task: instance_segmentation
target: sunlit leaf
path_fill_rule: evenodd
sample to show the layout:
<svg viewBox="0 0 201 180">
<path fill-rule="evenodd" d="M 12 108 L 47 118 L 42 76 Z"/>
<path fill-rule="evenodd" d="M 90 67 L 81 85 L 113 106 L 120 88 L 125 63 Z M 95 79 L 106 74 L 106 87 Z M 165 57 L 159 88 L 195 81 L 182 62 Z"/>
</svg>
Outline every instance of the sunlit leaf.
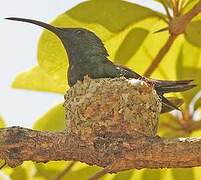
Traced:
<svg viewBox="0 0 201 180">
<path fill-rule="evenodd" d="M 34 177 L 36 178 L 43 177 L 45 179 L 50 179 L 52 180 L 58 176 L 58 175 L 61 171 L 63 169 L 71 162 L 59 161 L 51 161 L 45 164 L 43 163 L 39 163 L 35 164 L 36 170 Z"/>
<path fill-rule="evenodd" d="M 180 137 L 185 135 L 183 131 L 181 131 L 181 126 L 178 121 L 178 118 L 173 115 L 174 114 L 169 113 L 165 113 L 160 116 L 159 127 L 158 134 L 163 137 Z"/>
<path fill-rule="evenodd" d="M 201 21 L 194 21 L 190 23 L 187 27 L 185 35 L 186 40 L 193 44 L 193 45 L 197 46 L 201 48 Z"/>
<path fill-rule="evenodd" d="M 127 180 L 131 180 L 133 176 L 134 170 L 130 170 L 128 171 L 121 172 L 117 174 L 116 174 L 112 180 L 121 180 L 126 179 Z"/>
<path fill-rule="evenodd" d="M 54 77 L 49 76 L 41 67 L 37 66 L 33 68 L 32 69 L 22 73 L 17 76 L 12 85 L 13 88 L 29 89 L 34 90 L 41 91 L 54 92 L 64 94 L 67 88 L 67 85 L 59 83 L 53 79 Z"/>
<path fill-rule="evenodd" d="M 149 32 L 148 30 L 141 28 L 135 28 L 130 31 L 129 31 L 127 35 L 121 44 L 116 53 L 114 60 L 115 63 L 122 64 L 126 64 L 129 59 L 136 53 L 143 43 L 143 42 L 148 34 Z"/>
<path fill-rule="evenodd" d="M 182 14 L 186 13 L 187 12 L 193 8 L 199 1 L 200 0 L 184 0 L 186 1 L 183 8 L 182 9 Z"/>
<path fill-rule="evenodd" d="M 65 128 L 65 120 L 64 109 L 63 104 L 60 104 L 51 109 L 43 116 L 37 120 L 33 127 L 33 129 L 40 130 L 44 130 L 57 131 L 64 130 Z"/>
<path fill-rule="evenodd" d="M 4 119 L 3 120 L 2 116 L 0 116 L 0 128 L 2 128 L 6 126 Z"/>
<path fill-rule="evenodd" d="M 192 79 L 196 82 L 194 82 L 197 86 L 197 87 L 192 89 L 192 90 L 182 93 L 182 95 L 184 98 L 186 103 L 189 104 L 194 96 L 200 91 L 201 87 L 201 83 L 200 79 L 201 75 L 201 63 L 200 59 L 201 57 L 201 53 L 200 49 L 191 45 L 186 42 L 183 45 L 181 48 L 177 58 L 177 67 L 176 65 L 177 75 L 178 79 Z"/>
<path fill-rule="evenodd" d="M 186 180 L 195 180 L 195 178 L 194 173 L 192 168 L 182 168 L 184 169 L 180 168 L 176 168 L 178 169 L 173 169 L 171 170 L 173 178 L 173 180 L 181 180 L 179 179 Z"/>
<path fill-rule="evenodd" d="M 145 180 L 158 180 L 162 179 L 161 176 L 160 170 L 148 169 L 147 169 L 143 172 L 142 179 Z"/>
<path fill-rule="evenodd" d="M 101 170 L 101 168 L 96 166 L 87 166 L 85 167 L 75 171 L 72 171 L 68 173 L 64 176 L 64 179 L 68 180 L 66 179 L 76 180 L 82 178 L 80 179 L 86 180 L 100 170 Z"/>
<path fill-rule="evenodd" d="M 171 8 L 172 8 L 172 1 L 170 0 L 153 0 L 157 2 L 158 2 L 162 4 L 162 3 L 165 4 L 166 7 Z"/>
<path fill-rule="evenodd" d="M 13 179 L 11 180 L 29 180 L 28 174 L 25 168 L 21 166 L 14 168 L 12 174 L 9 176 Z"/>
</svg>

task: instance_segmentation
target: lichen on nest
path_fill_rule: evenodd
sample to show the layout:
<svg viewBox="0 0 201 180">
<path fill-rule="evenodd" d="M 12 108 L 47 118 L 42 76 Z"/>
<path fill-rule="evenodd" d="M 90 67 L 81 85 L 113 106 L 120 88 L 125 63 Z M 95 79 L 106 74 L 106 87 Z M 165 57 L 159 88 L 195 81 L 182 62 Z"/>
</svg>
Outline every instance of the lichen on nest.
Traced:
<svg viewBox="0 0 201 180">
<path fill-rule="evenodd" d="M 118 78 L 108 78 L 92 79 L 86 76 L 83 81 L 79 81 L 66 92 L 64 106 L 66 115 L 67 131 L 77 134 L 81 139 L 86 140 L 93 141 L 94 138 L 105 132 L 118 136 L 123 134 L 132 135 L 138 135 L 155 136 L 157 131 L 158 121 L 161 109 L 161 102 L 153 87 L 142 81 L 134 79 Z"/>
</svg>

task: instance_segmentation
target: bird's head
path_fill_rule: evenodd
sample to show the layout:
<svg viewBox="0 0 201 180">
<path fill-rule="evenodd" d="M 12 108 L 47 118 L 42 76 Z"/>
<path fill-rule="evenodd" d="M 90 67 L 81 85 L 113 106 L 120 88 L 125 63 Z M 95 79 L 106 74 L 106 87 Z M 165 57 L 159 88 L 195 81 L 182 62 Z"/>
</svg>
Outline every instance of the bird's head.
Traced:
<svg viewBox="0 0 201 180">
<path fill-rule="evenodd" d="M 46 23 L 40 21 L 29 19 L 13 17 L 9 17 L 11 18 L 5 18 L 9 20 L 21 21 L 31 23 L 42 27 L 49 30 L 50 31 L 57 35 L 62 42 L 65 49 L 69 57 L 70 61 L 72 61 L 76 58 L 76 61 L 84 61 L 87 57 L 92 56 L 99 55 L 108 56 L 107 51 L 104 46 L 101 40 L 92 32 L 86 29 L 82 28 L 68 28 L 56 27 Z M 70 62 L 68 63 L 72 64 L 75 62 Z"/>
</svg>

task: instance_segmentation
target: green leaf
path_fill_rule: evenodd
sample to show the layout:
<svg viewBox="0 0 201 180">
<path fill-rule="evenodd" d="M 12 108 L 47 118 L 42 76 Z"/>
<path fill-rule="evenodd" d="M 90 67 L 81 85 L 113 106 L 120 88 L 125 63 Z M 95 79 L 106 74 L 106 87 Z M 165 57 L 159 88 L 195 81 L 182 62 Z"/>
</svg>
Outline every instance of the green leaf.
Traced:
<svg viewBox="0 0 201 180">
<path fill-rule="evenodd" d="M 182 9 L 182 14 L 186 13 L 187 12 L 193 8 L 199 1 L 200 0 L 186 0 L 186 1 L 183 8 Z"/>
<path fill-rule="evenodd" d="M 3 120 L 2 116 L 0 116 L 0 128 L 2 128 L 6 127 L 6 125 L 4 119 Z"/>
<path fill-rule="evenodd" d="M 54 77 L 49 76 L 41 67 L 37 66 L 33 68 L 32 69 L 22 73 L 17 76 L 12 85 L 13 88 L 29 89 L 34 90 L 41 91 L 54 92 L 63 94 L 65 93 L 67 88 L 67 84 L 63 85 L 65 84 L 58 83 L 58 82 L 54 80 Z"/>
<path fill-rule="evenodd" d="M 14 168 L 13 171 L 10 176 L 12 180 L 28 180 L 29 179 L 28 174 L 25 168 L 21 166 Z"/>
<path fill-rule="evenodd" d="M 66 174 L 63 179 L 69 180 L 67 179 L 73 180 L 77 180 L 81 178 L 82 180 L 86 180 L 100 170 L 101 170 L 101 168 L 96 166 L 86 166 L 83 168 L 79 169 L 75 171 L 72 171 Z"/>
<path fill-rule="evenodd" d="M 201 53 L 200 48 L 195 47 L 186 42 L 185 41 L 183 45 L 181 48 L 177 58 L 177 66 L 176 64 L 177 75 L 178 79 L 193 79 L 195 84 L 198 86 L 189 91 L 183 92 L 182 95 L 184 97 L 186 104 L 189 104 L 194 96 L 198 93 L 201 88 L 201 83 L 200 79 L 201 75 Z"/>
<path fill-rule="evenodd" d="M 161 176 L 161 174 L 160 170 L 152 169 L 147 169 L 143 171 L 142 178 L 140 179 L 145 180 L 158 180 L 163 179 Z"/>
<path fill-rule="evenodd" d="M 149 32 L 145 29 L 141 28 L 135 28 L 130 31 L 129 31 L 127 35 L 121 44 L 119 48 L 116 53 L 114 60 L 115 63 L 124 64 L 126 64 L 132 56 L 136 55 L 135 54 L 138 50 L 140 48 Z"/>
<path fill-rule="evenodd" d="M 61 171 L 63 169 L 71 162 L 59 161 L 51 161 L 45 164 L 43 163 L 39 163 L 35 164 L 36 170 L 36 172 L 34 176 L 35 178 L 39 178 L 43 177 L 43 178 L 52 180 L 58 176 L 58 175 Z"/>
<path fill-rule="evenodd" d="M 182 168 L 184 169 L 180 168 L 176 168 L 178 169 L 173 169 L 171 170 L 172 174 L 174 180 L 182 180 L 180 179 L 185 180 L 195 180 L 195 178 L 194 173 L 192 168 Z"/>
<path fill-rule="evenodd" d="M 153 0 L 157 2 L 158 2 L 162 4 L 162 3 L 166 5 L 165 6 L 172 9 L 172 4 L 171 0 Z"/>
<path fill-rule="evenodd" d="M 112 39 L 116 39 L 117 41 L 122 42 L 127 35 L 127 34 L 134 26 L 136 24 L 148 18 L 152 17 L 151 21 L 148 25 L 144 26 L 148 29 L 155 24 L 158 18 L 152 18 L 159 14 L 147 8 L 134 4 L 125 1 L 103 0 L 94 0 L 92 1 L 87 1 L 80 4 L 56 18 L 53 22 L 54 25 L 65 27 L 81 27 L 89 29 L 97 34 L 104 42 L 108 46 L 112 45 L 107 43 Z M 38 49 L 38 61 L 40 66 L 58 82 L 63 86 L 67 84 L 66 74 L 66 70 L 68 66 L 66 54 L 61 43 L 55 35 L 45 30 L 42 35 L 39 42 Z M 115 45 L 117 49 L 108 49 L 110 55 L 114 57 L 115 53 L 120 45 L 120 43 L 117 44 L 119 45 Z M 134 49 L 137 49 L 141 42 L 137 41 L 138 45 L 133 45 Z M 142 37 L 140 38 L 143 40 L 145 36 L 146 30 L 144 30 L 144 33 L 141 33 Z M 131 55 L 125 55 L 128 57 Z"/>
<path fill-rule="evenodd" d="M 60 104 L 51 109 L 43 116 L 37 120 L 33 127 L 33 129 L 40 130 L 58 131 L 66 129 L 65 128 L 65 120 L 64 109 L 63 104 Z"/>
<path fill-rule="evenodd" d="M 159 127 L 158 134 L 162 137 L 178 137 L 185 136 L 184 132 L 180 131 L 181 127 L 181 126 L 178 122 L 178 121 L 177 117 L 170 113 L 165 113 L 160 116 Z"/>
<path fill-rule="evenodd" d="M 196 46 L 201 47 L 201 20 L 197 21 L 194 21 L 190 23 L 187 27 L 185 35 L 186 40 L 192 44 Z"/>
<path fill-rule="evenodd" d="M 134 170 L 130 170 L 128 171 L 120 172 L 114 176 L 115 177 L 111 180 L 125 180 L 123 179 L 127 180 L 131 180 L 133 176 L 134 172 Z"/>
</svg>

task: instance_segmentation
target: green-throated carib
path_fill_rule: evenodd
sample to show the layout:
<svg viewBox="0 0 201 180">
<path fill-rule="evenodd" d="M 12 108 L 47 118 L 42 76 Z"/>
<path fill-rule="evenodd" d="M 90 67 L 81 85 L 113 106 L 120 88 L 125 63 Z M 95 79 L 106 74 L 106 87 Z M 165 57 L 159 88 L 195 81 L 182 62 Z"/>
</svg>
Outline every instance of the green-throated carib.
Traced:
<svg viewBox="0 0 201 180">
<path fill-rule="evenodd" d="M 196 85 L 190 84 L 192 80 L 170 81 L 149 79 L 138 74 L 130 69 L 113 63 L 107 58 L 108 54 L 101 40 L 92 32 L 86 29 L 82 28 L 68 28 L 56 27 L 46 23 L 30 19 L 20 18 L 14 17 L 6 18 L 6 19 L 31 23 L 42 27 L 47 29 L 55 34 L 60 38 L 67 53 L 69 61 L 68 78 L 68 83 L 71 87 L 79 80 L 83 80 L 84 76 L 87 75 L 92 78 L 109 78 L 120 77 L 140 79 L 145 81 L 153 86 L 161 99 L 162 103 L 162 112 L 167 112 L 178 108 L 182 104 L 182 100 L 176 98 L 172 99 L 168 99 L 163 96 L 164 93 L 175 92 L 180 92 L 188 90 L 194 87 Z"/>
</svg>

